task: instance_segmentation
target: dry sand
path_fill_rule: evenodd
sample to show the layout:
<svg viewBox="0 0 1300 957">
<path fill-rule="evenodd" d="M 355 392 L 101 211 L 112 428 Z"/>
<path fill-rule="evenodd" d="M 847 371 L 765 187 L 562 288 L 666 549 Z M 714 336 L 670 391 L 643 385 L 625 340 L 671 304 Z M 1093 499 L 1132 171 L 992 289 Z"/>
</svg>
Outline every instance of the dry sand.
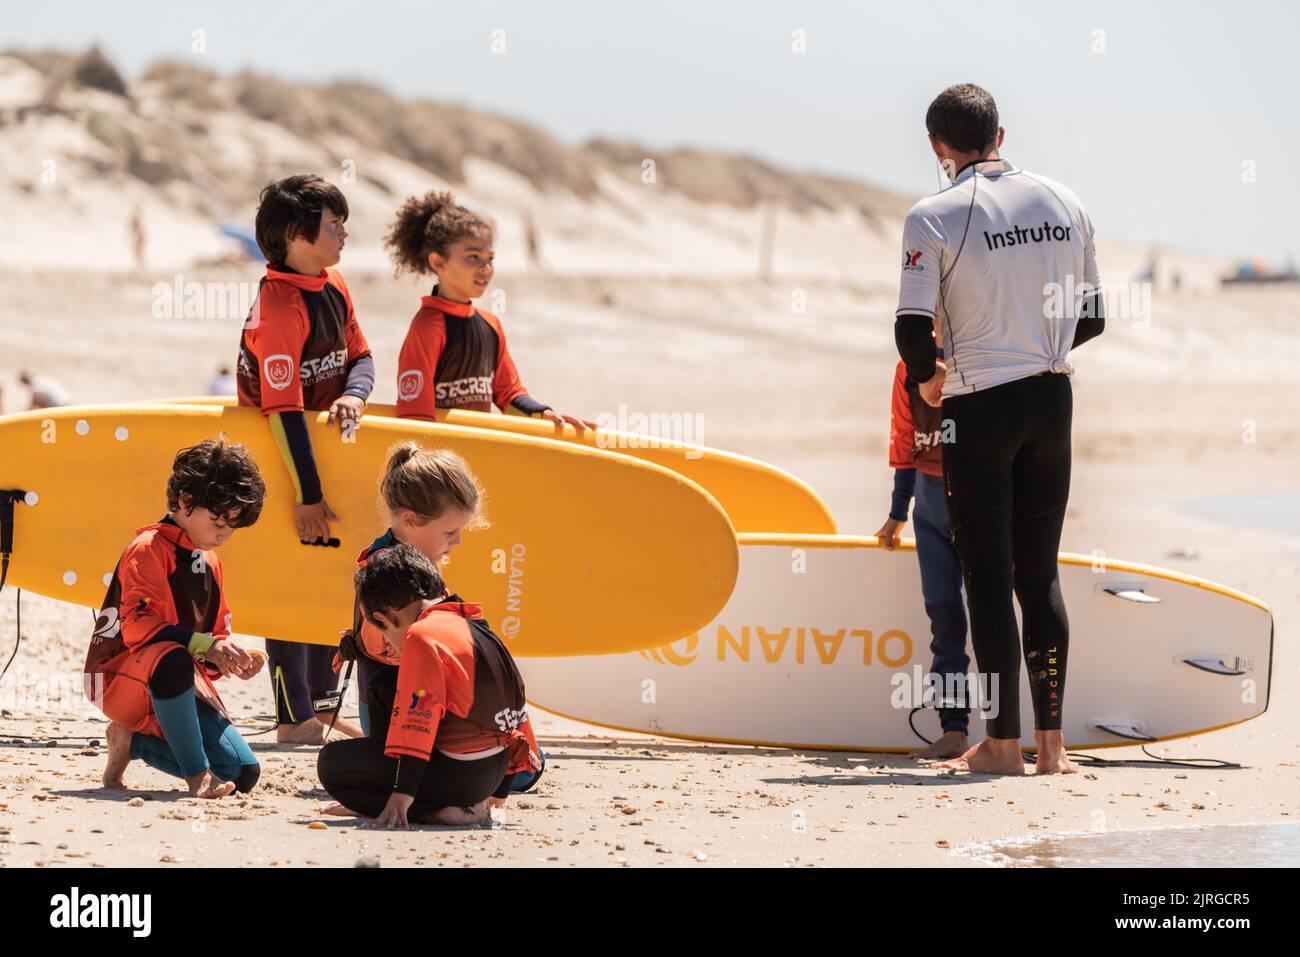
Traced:
<svg viewBox="0 0 1300 957">
<path fill-rule="evenodd" d="M 1300 619 L 1300 530 L 1296 510 L 1249 528 L 1194 515 L 1194 499 L 1300 492 L 1296 376 L 1284 358 L 1300 348 L 1295 290 L 1157 294 L 1149 324 L 1111 318 L 1106 335 L 1076 355 L 1075 470 L 1063 548 L 1162 565 L 1223 582 L 1269 601 L 1277 621 L 1271 707 L 1263 717 L 1231 729 L 1155 747 L 1159 754 L 1240 761 L 1240 771 L 1106 767 L 1062 779 L 943 776 L 900 757 L 725 747 L 605 732 L 538 712 L 534 720 L 551 764 L 536 792 L 510 801 L 503 825 L 490 829 L 381 832 L 322 817 L 314 749 L 277 747 L 264 736 L 250 738 L 264 765 L 262 782 L 251 796 L 204 803 L 184 798 L 166 776 L 136 763 L 127 774 L 148 799 L 138 804 L 99 789 L 104 722 L 78 704 L 65 712 L 8 701 L 0 726 L 0 865 L 347 865 L 373 857 L 391 864 L 635 865 L 972 865 L 952 849 L 973 841 L 1093 830 L 1296 820 L 1300 774 L 1294 631 Z M 892 342 L 893 289 L 827 281 L 522 276 L 499 275 L 513 351 L 532 392 L 566 412 L 675 411 L 704 414 L 706 443 L 770 460 L 800 475 L 825 495 L 845 533 L 872 534 L 886 516 L 891 476 L 885 462 L 889 385 L 896 354 Z M 27 366 L 60 379 L 79 401 L 126 401 L 202 391 L 218 364 L 232 361 L 240 319 L 152 319 L 150 286 L 171 276 L 36 271 L 5 276 L 2 285 L 5 375 Z M 11 673 L 72 675 L 81 665 L 90 622 L 87 610 L 24 595 L 23 644 Z M 376 401 L 392 401 L 396 352 L 420 288 L 385 276 L 349 274 L 345 270 L 380 369 Z M 260 677 L 226 693 L 235 714 L 266 715 L 270 685 Z M 9 589 L 0 602 L 0 650 L 12 648 L 14 603 Z M 186 279 L 255 280 L 255 273 L 229 271 Z M 1104 751 L 1106 758 L 1144 757 L 1137 748 Z M 1200 549 L 1198 558 L 1169 557 L 1184 545 Z M 806 313 L 790 309 L 797 290 L 807 297 Z M 19 400 L 5 380 L 9 410 Z"/>
</svg>

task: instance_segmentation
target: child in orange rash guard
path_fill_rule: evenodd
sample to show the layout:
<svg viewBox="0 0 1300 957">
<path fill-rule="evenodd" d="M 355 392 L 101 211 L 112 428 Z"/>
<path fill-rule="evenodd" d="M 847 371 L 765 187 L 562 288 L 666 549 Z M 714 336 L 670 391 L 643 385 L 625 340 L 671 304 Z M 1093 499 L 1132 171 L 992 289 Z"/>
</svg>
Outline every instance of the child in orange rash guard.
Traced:
<svg viewBox="0 0 1300 957">
<path fill-rule="evenodd" d="M 450 192 L 431 192 L 421 197 L 407 198 L 384 240 L 399 273 L 435 274 L 438 281 L 413 318 L 399 356 L 397 416 L 432 420 L 436 409 L 462 409 L 489 413 L 494 403 L 504 413 L 545 418 L 561 426 L 566 422 L 580 430 L 595 427 L 594 423 L 561 414 L 528 395 L 511 357 L 500 320 L 494 314 L 476 309 L 470 300 L 483 294 L 493 277 L 494 232 L 490 223 L 456 203 Z"/>
<path fill-rule="evenodd" d="M 256 523 L 262 509 L 265 487 L 255 464 L 242 447 L 211 439 L 177 453 L 167 487 L 168 515 L 156 523 L 141 527 L 117 564 L 92 635 L 84 669 L 88 696 L 111 719 L 106 733 L 108 758 L 103 780 L 105 787 L 124 789 L 123 773 L 133 757 L 186 781 L 192 795 L 208 799 L 253 789 L 261 767 L 229 719 L 212 680 L 231 675 L 248 681 L 262 668 L 262 653 L 246 651 L 230 638 L 231 616 L 224 597 L 222 564 L 214 551 L 239 529 Z"/>
<path fill-rule="evenodd" d="M 469 467 L 459 455 L 446 449 L 426 450 L 413 441 L 393 446 L 380 485 L 381 497 L 390 515 L 390 528 L 358 556 L 358 565 L 364 567 L 370 558 L 383 549 L 402 543 L 413 546 L 438 567 L 447 561 L 451 551 L 461 543 L 461 532 L 487 526 L 482 510 L 483 493 Z M 363 618 L 358 594 L 354 603 L 354 623 L 340 645 L 340 660 L 357 661 L 359 706 L 362 729 L 368 735 L 372 732 L 368 690 L 377 677 L 391 684 L 399 658 L 380 631 Z M 511 778 L 510 793 L 530 791 L 543 773 L 522 762 L 508 768 Z M 536 741 L 530 720 L 526 716 L 519 725 L 528 740 L 529 748 L 545 767 L 545 756 Z"/>
<path fill-rule="evenodd" d="M 487 823 L 489 798 L 508 794 L 508 768 L 523 759 L 540 768 L 520 727 L 525 707 L 523 681 L 507 649 L 482 619 L 480 606 L 464 603 L 451 596 L 433 564 L 412 545 L 397 544 L 377 552 L 357 571 L 355 584 L 365 616 L 399 655 L 400 664 L 391 682 L 373 681 L 370 688 L 372 737 L 328 742 L 318 755 L 318 774 L 323 787 L 348 811 L 374 818 L 379 826 L 407 826 L 409 821 L 446 824 Z"/>
<path fill-rule="evenodd" d="M 298 175 L 271 183 L 262 192 L 256 220 L 256 239 L 269 263 L 240 342 L 237 380 L 239 405 L 261 408 L 296 489 L 296 536 L 305 544 L 332 544 L 329 522 L 337 519 L 326 501 L 316 467 L 306 412 L 327 411 L 346 439 L 357 426 L 374 383 L 374 362 L 356 317 L 348 289 L 334 265 L 338 263 L 346 236 L 347 202 L 339 190 L 316 175 Z M 320 743 L 326 735 L 336 680 L 329 646 L 266 639 L 275 705 L 278 741 L 282 743 Z M 340 733 L 357 736 L 361 730 L 345 721 L 334 725 Z"/>
</svg>

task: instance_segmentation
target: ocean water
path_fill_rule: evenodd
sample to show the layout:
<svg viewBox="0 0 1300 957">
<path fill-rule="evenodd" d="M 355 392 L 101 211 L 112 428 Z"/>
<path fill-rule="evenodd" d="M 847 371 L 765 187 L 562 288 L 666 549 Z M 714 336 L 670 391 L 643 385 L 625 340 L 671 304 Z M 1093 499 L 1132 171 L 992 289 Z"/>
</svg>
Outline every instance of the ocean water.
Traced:
<svg viewBox="0 0 1300 957">
<path fill-rule="evenodd" d="M 986 842 L 958 847 L 954 853 L 993 867 L 1293 867 L 1300 866 L 1300 823 L 1213 826 L 1068 834 L 1045 838 Z"/>
</svg>

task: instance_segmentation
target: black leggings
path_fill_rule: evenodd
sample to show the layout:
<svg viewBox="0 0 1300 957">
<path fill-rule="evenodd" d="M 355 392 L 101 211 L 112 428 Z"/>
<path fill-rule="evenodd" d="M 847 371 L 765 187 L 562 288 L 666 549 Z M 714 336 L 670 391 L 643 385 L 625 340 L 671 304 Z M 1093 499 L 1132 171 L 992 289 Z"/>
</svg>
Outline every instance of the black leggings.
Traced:
<svg viewBox="0 0 1300 957">
<path fill-rule="evenodd" d="M 352 811 L 371 817 L 378 817 L 393 792 L 399 762 L 384 754 L 389 719 L 393 705 L 397 668 L 380 670 L 368 689 L 368 702 L 372 719 L 371 733 L 367 737 L 341 740 L 326 744 L 318 753 L 318 775 L 323 787 L 334 799 Z M 408 814 L 409 820 L 424 817 L 444 807 L 470 807 L 493 795 L 503 783 L 509 759 L 506 750 L 478 760 L 462 760 L 449 757 L 434 749 Z"/>
<path fill-rule="evenodd" d="M 1037 730 L 1060 730 L 1068 644 L 1068 621 L 1059 583 L 1057 557 L 1068 498 L 1071 462 L 1072 391 L 1068 376 L 1048 373 L 942 401 L 943 418 L 952 421 L 953 441 L 943 445 L 944 476 L 954 544 L 961 558 L 970 615 L 972 644 L 981 678 L 986 681 L 996 715 L 987 719 L 986 730 L 989 737 L 1020 739 L 1020 642 L 1012 599 L 1013 590 L 1022 612 L 1024 652 Z"/>
</svg>

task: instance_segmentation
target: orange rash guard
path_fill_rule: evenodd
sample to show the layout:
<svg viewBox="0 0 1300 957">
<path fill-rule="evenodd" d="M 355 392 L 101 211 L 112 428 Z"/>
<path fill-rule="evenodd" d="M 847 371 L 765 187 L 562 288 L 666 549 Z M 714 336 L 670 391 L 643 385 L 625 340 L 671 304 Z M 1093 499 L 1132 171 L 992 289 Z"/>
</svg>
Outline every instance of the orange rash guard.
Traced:
<svg viewBox="0 0 1300 957">
<path fill-rule="evenodd" d="M 193 633 L 210 633 L 219 641 L 230 636 L 230 612 L 224 598 L 222 565 L 215 552 L 199 550 L 169 517 L 159 522 L 141 527 L 120 558 L 99 613 L 88 650 L 84 669 L 89 697 L 110 719 L 135 731 L 163 738 L 148 691 L 148 683 L 160 658 L 177 647 L 187 649 Z M 220 676 L 195 660 L 195 691 L 222 714 L 227 714 L 212 682 Z M 102 690 L 93 687 L 99 675 L 103 681 Z"/>
</svg>

